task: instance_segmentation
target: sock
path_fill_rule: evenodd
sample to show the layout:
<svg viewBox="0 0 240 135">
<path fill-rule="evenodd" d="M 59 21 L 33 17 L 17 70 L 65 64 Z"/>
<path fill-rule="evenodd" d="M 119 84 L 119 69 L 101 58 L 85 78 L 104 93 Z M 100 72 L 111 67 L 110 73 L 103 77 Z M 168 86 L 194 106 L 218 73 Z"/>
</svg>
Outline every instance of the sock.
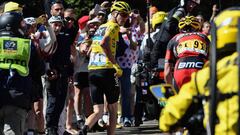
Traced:
<svg viewBox="0 0 240 135">
<path fill-rule="evenodd" d="M 84 120 L 85 117 L 82 115 L 76 115 L 76 117 L 77 121 L 82 120 Z"/>
</svg>

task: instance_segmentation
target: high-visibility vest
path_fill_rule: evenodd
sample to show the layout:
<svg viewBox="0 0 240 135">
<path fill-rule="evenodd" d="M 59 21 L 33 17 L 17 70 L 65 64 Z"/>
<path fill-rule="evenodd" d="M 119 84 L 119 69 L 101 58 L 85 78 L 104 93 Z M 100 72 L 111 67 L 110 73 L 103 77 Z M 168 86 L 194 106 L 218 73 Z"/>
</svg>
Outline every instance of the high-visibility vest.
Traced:
<svg viewBox="0 0 240 135">
<path fill-rule="evenodd" d="M 29 73 L 29 64 L 31 49 L 31 40 L 29 39 L 18 38 L 12 37 L 0 37 L 0 69 L 14 69 L 22 76 L 27 76 Z"/>
</svg>

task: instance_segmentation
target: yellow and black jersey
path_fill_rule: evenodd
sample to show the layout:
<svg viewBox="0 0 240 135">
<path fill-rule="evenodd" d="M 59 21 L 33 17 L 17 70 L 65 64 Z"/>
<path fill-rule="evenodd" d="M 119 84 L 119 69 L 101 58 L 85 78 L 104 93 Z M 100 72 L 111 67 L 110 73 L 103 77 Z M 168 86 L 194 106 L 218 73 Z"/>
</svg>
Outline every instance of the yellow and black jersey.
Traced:
<svg viewBox="0 0 240 135">
<path fill-rule="evenodd" d="M 115 56 L 116 54 L 116 42 L 117 42 L 119 38 L 118 35 L 120 28 L 118 24 L 111 21 L 108 21 L 108 22 L 100 26 L 94 35 L 92 44 L 91 46 L 92 50 L 90 56 L 89 67 L 88 65 L 89 70 L 100 69 L 104 69 L 113 68 L 113 66 L 112 64 L 107 57 L 101 45 L 102 40 L 104 36 L 108 36 L 110 37 L 110 41 L 109 45 L 111 50 L 112 55 Z"/>
</svg>

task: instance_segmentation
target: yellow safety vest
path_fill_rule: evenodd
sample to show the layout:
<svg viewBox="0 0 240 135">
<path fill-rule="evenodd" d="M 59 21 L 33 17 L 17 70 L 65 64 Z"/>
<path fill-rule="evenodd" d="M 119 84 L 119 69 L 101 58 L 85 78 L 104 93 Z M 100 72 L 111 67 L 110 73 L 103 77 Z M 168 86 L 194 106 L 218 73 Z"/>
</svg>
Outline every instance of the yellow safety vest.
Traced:
<svg viewBox="0 0 240 135">
<path fill-rule="evenodd" d="M 29 73 L 29 65 L 31 45 L 31 41 L 30 39 L 26 39 L 9 37 L 0 37 L 0 69 L 16 69 L 18 73 L 22 76 L 27 76 Z"/>
</svg>

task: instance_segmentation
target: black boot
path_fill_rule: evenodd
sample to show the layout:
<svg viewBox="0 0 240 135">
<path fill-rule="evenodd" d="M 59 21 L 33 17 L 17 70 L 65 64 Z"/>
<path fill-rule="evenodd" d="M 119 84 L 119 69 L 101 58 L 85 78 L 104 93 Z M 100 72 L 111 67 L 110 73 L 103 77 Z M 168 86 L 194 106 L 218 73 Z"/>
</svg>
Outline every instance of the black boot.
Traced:
<svg viewBox="0 0 240 135">
<path fill-rule="evenodd" d="M 84 125 L 81 130 L 80 129 L 79 135 L 87 135 L 87 130 L 88 132 L 89 128 L 87 125 Z"/>
<path fill-rule="evenodd" d="M 58 129 L 54 127 L 50 127 L 46 129 L 46 135 L 58 135 L 57 130 Z"/>
</svg>

